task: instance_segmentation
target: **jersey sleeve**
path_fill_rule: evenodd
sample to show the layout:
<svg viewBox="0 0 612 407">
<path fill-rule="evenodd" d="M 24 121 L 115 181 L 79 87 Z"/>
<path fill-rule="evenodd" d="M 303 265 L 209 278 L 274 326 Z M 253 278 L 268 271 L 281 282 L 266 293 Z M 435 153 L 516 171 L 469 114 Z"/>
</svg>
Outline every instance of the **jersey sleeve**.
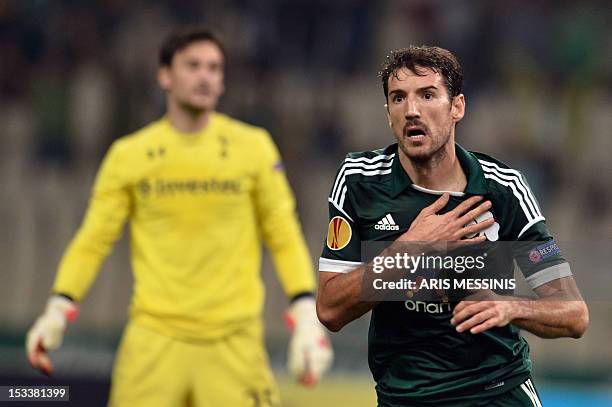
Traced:
<svg viewBox="0 0 612 407">
<path fill-rule="evenodd" d="M 329 221 L 327 233 L 319 263 L 319 271 L 342 273 L 346 273 L 363 264 L 361 257 L 361 241 L 358 231 L 357 218 L 350 197 L 350 193 L 346 177 L 346 165 L 344 164 L 337 173 L 335 179 L 331 192 L 328 198 L 329 212 Z"/>
<path fill-rule="evenodd" d="M 529 285 L 532 289 L 556 279 L 573 275 L 572 274 L 569 264 L 563 257 L 560 248 L 549 231 L 544 217 L 541 212 L 539 205 L 524 176 L 517 171 L 511 170 L 516 174 L 514 179 L 507 179 L 508 187 L 512 194 L 507 201 L 505 218 L 509 220 L 510 228 L 510 235 L 516 242 L 513 247 L 514 259 L 519 267 Z"/>
<path fill-rule="evenodd" d="M 287 296 L 291 297 L 304 292 L 315 292 L 315 278 L 311 258 L 305 242 L 297 215 L 294 196 L 286 177 L 280 155 L 269 134 L 262 130 L 261 138 L 262 142 L 262 147 L 255 189 L 255 203 L 259 224 L 267 247 L 270 251 L 279 279 Z"/>
<path fill-rule="evenodd" d="M 127 180 L 129 172 L 129 167 L 119 145 L 116 141 L 111 147 L 106 155 L 98 172 L 85 216 L 77 233 L 65 251 L 60 264 L 53 288 L 53 292 L 70 295 L 75 301 L 80 301 L 86 293 L 93 282 L 100 268 L 102 261 L 106 258 L 115 242 L 121 235 L 125 222 L 130 210 L 130 196 Z"/>
</svg>

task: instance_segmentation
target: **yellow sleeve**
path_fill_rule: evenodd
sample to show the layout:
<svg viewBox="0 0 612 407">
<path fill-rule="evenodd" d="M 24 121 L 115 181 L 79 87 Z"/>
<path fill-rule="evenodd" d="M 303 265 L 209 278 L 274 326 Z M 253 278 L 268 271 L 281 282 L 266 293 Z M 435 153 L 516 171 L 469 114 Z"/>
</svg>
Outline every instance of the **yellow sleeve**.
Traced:
<svg viewBox="0 0 612 407">
<path fill-rule="evenodd" d="M 315 292 L 315 281 L 312 263 L 301 229 L 295 207 L 295 200 L 285 175 L 279 153 L 269 134 L 264 131 L 260 164 L 255 191 L 255 200 L 260 227 L 265 243 L 271 253 L 275 268 L 286 295 L 290 298 L 297 294 L 305 292 Z"/>
<path fill-rule="evenodd" d="M 98 172 L 86 214 L 82 223 L 76 235 L 64 253 L 53 287 L 53 292 L 70 295 L 75 301 L 80 301 L 86 293 L 93 282 L 100 268 L 102 261 L 106 258 L 114 243 L 120 236 L 130 209 L 130 197 L 126 179 L 127 167 L 121 156 L 120 143 L 115 142 L 106 155 Z"/>
</svg>

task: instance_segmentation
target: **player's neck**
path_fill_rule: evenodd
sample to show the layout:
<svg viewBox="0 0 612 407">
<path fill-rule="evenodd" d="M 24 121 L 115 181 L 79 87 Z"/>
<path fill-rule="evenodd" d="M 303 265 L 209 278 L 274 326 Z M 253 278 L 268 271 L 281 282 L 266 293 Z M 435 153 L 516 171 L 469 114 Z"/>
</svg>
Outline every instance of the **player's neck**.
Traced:
<svg viewBox="0 0 612 407">
<path fill-rule="evenodd" d="M 429 160 L 422 162 L 417 162 L 412 160 L 405 154 L 399 150 L 400 162 L 414 184 L 431 190 L 463 192 L 467 184 L 467 179 L 456 155 L 454 142 L 450 140 L 445 147 Z"/>
<path fill-rule="evenodd" d="M 213 112 L 212 110 L 205 111 L 201 110 L 196 111 L 194 110 L 190 110 L 172 103 L 168 103 L 167 108 L 167 117 L 173 128 L 187 135 L 197 133 L 204 129 L 208 125 L 210 117 Z"/>
</svg>

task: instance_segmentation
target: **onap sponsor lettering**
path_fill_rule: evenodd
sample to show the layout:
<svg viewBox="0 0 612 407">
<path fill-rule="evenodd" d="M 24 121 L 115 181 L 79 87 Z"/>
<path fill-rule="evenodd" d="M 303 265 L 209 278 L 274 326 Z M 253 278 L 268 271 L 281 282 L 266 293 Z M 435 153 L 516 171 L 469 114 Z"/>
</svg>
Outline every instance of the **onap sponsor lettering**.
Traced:
<svg viewBox="0 0 612 407">
<path fill-rule="evenodd" d="M 448 302 L 439 302 L 441 303 L 433 302 L 416 301 L 410 300 L 406 300 L 404 303 L 406 309 L 410 311 L 424 313 L 433 314 L 450 313 L 452 310 L 451 304 Z"/>
</svg>

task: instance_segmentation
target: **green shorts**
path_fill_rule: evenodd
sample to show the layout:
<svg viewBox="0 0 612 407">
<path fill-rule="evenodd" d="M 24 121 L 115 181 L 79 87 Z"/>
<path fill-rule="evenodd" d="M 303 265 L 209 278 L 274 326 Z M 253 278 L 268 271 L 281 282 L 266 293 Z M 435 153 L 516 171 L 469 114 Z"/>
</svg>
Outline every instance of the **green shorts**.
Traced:
<svg viewBox="0 0 612 407">
<path fill-rule="evenodd" d="M 508 391 L 492 396 L 479 398 L 471 397 L 463 401 L 443 402 L 434 402 L 433 400 L 421 403 L 410 401 L 406 401 L 406 403 L 386 403 L 379 400 L 378 407 L 428 407 L 432 406 L 449 407 L 542 407 L 542 403 L 531 378 L 527 378 L 524 382 Z"/>
<path fill-rule="evenodd" d="M 481 404 L 477 404 L 479 405 L 493 407 L 542 407 L 542 404 L 540 400 L 539 395 L 532 381 L 529 377 L 525 382 L 509 391 L 485 401 Z"/>
</svg>

